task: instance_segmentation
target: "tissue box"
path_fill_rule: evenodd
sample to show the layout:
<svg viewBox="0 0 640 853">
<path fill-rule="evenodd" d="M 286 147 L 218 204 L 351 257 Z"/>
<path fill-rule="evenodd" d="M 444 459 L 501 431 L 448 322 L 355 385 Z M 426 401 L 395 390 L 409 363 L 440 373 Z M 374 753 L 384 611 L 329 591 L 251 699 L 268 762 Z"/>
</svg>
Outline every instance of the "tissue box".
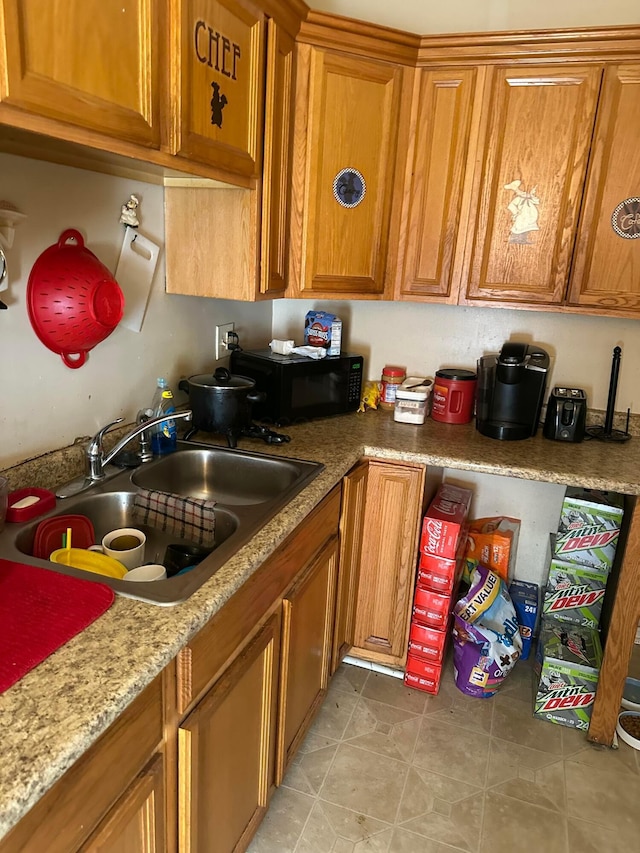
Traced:
<svg viewBox="0 0 640 853">
<path fill-rule="evenodd" d="M 340 355 L 341 351 L 342 327 L 342 320 L 334 314 L 322 311 L 312 311 L 306 313 L 304 336 L 305 345 L 320 347 L 325 347 L 328 356 Z"/>
</svg>

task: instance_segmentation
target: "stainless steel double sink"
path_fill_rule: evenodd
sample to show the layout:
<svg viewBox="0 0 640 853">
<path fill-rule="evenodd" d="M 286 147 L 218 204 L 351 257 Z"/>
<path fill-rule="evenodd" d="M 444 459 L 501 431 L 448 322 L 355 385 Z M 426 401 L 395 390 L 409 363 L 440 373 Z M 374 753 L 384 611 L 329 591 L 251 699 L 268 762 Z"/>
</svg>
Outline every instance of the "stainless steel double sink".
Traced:
<svg viewBox="0 0 640 853">
<path fill-rule="evenodd" d="M 0 557 L 21 562 L 27 555 L 29 563 L 57 572 L 107 584 L 119 594 L 161 605 L 173 605 L 185 600 L 219 569 L 325 467 L 319 463 L 197 443 L 180 441 L 176 452 L 133 469 L 126 469 L 76 496 L 58 501 L 55 509 L 30 522 L 6 525 L 0 536 Z M 36 529 L 41 521 L 54 516 L 74 514 L 86 515 L 93 523 L 97 543 L 108 531 L 122 527 L 137 527 L 145 532 L 147 541 L 145 558 L 149 562 L 162 562 L 166 547 L 171 542 L 191 543 L 165 531 L 137 523 L 133 513 L 135 496 L 139 489 L 159 490 L 185 497 L 197 497 L 215 501 L 215 544 L 212 553 L 187 573 L 157 581 L 142 583 L 115 579 L 31 557 Z"/>
</svg>

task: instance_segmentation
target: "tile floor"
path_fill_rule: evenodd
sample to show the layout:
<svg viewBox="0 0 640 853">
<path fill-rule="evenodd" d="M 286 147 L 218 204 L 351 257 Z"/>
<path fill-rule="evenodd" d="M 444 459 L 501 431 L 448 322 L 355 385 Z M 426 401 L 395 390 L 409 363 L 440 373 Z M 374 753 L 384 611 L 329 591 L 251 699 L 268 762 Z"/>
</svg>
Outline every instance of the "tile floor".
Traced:
<svg viewBox="0 0 640 853">
<path fill-rule="evenodd" d="M 532 718 L 532 672 L 528 663 L 521 662 L 503 685 L 501 693 L 489 701 L 466 697 L 455 688 L 450 661 L 437 698 L 406 687 L 398 678 L 345 664 L 337 671 L 324 704 L 250 846 L 249 853 L 449 853 L 512 853 L 516 851 L 543 853 L 626 853 L 640 849 L 640 754 L 621 742 L 618 751 L 589 745 L 582 733 Z"/>
</svg>

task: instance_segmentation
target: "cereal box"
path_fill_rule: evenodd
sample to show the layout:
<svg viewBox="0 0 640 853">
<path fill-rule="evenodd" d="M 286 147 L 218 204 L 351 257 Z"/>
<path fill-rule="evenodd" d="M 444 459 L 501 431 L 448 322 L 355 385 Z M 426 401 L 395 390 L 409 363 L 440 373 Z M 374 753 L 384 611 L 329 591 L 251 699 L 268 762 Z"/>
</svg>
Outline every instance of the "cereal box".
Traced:
<svg viewBox="0 0 640 853">
<path fill-rule="evenodd" d="M 518 580 L 513 580 L 509 587 L 509 595 L 515 608 L 517 620 L 522 641 L 522 651 L 519 659 L 527 660 L 529 656 L 533 639 L 537 630 L 539 610 L 539 588 L 537 584 Z"/>
<path fill-rule="evenodd" d="M 467 520 L 472 494 L 470 490 L 447 483 L 443 483 L 438 490 L 427 510 L 423 522 L 420 545 L 420 554 L 432 555 L 449 559 L 455 559 L 457 555 L 461 537 L 466 535 Z"/>
<path fill-rule="evenodd" d="M 543 614 L 545 618 L 552 617 L 559 620 L 598 629 L 608 576 L 607 571 L 560 560 L 556 557 L 550 557 L 549 574 L 543 601 Z M 552 550 L 554 537 L 552 536 L 550 542 Z"/>
<path fill-rule="evenodd" d="M 609 571 L 612 565 L 616 550 L 623 513 L 623 497 L 617 493 L 568 487 L 564 498 L 555 546 L 555 555 L 558 559 Z"/>
<path fill-rule="evenodd" d="M 342 338 L 342 320 L 334 314 L 322 311 L 312 311 L 306 313 L 304 333 L 304 345 L 323 347 L 327 350 L 327 356 L 340 355 Z"/>
<path fill-rule="evenodd" d="M 598 632 L 592 629 L 550 619 L 543 622 L 536 658 L 536 670 L 538 674 L 537 692 L 534 703 L 534 716 L 558 724 L 582 730 L 588 730 L 592 706 L 595 698 L 602 657 L 602 651 Z"/>
</svg>

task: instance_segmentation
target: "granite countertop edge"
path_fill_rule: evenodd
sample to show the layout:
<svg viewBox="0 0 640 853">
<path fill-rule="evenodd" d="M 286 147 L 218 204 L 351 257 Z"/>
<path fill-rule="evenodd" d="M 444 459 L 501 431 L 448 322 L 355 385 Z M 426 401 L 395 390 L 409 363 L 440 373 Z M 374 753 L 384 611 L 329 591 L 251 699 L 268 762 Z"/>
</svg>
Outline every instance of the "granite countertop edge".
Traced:
<svg viewBox="0 0 640 853">
<path fill-rule="evenodd" d="M 0 696 L 0 718 L 3 734 L 3 760 L 0 764 L 0 839 L 22 817 L 107 728 L 307 516 L 361 457 L 369 457 L 593 488 L 603 488 L 634 495 L 640 494 L 640 440 L 609 447 L 592 441 L 573 446 L 536 437 L 522 442 L 500 442 L 480 436 L 471 425 L 453 426 L 428 421 L 424 426 L 397 424 L 388 412 L 370 412 L 314 421 L 289 428 L 292 444 L 246 447 L 260 452 L 320 461 L 325 467 L 318 476 L 186 602 L 172 607 L 158 607 L 118 596 L 106 613 Z M 206 437 L 212 444 L 224 443 L 214 437 Z"/>
</svg>

